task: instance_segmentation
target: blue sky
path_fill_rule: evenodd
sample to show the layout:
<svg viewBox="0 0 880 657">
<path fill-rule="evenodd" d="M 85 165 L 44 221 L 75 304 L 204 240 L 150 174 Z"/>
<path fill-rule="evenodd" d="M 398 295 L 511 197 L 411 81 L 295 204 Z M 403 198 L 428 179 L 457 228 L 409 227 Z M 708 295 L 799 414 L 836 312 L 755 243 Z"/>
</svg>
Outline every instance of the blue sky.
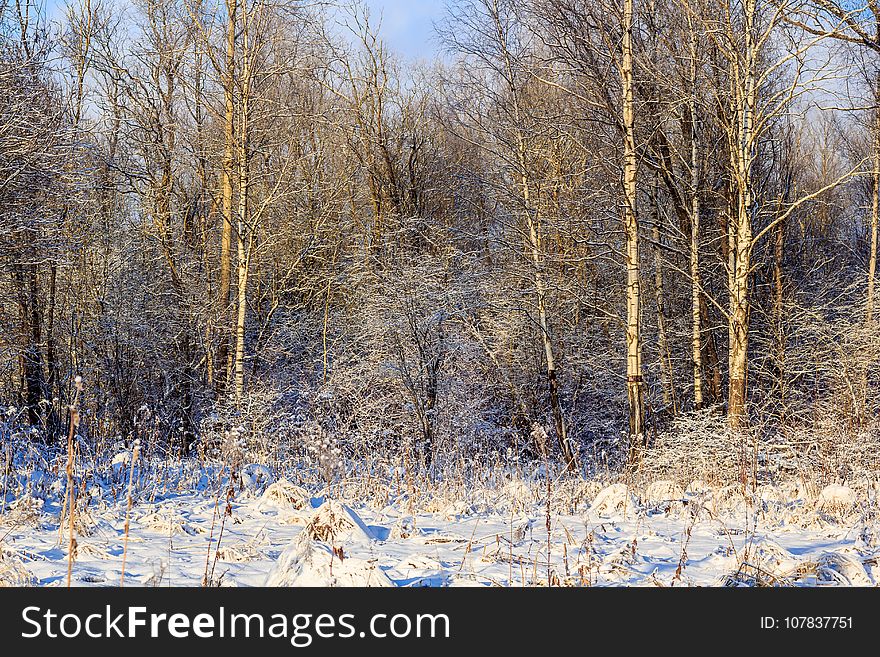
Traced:
<svg viewBox="0 0 880 657">
<path fill-rule="evenodd" d="M 439 48 L 434 38 L 433 22 L 442 20 L 448 0 L 365 0 L 371 11 L 371 20 L 375 22 L 381 17 L 381 34 L 391 48 L 406 57 L 414 59 L 432 58 Z"/>
<path fill-rule="evenodd" d="M 447 4 L 451 0 L 363 0 L 371 11 L 371 22 L 378 23 L 381 17 L 381 34 L 391 48 L 403 56 L 412 59 L 433 58 L 439 49 L 434 36 L 433 23 L 443 18 Z M 65 0 L 46 0 L 49 17 L 59 16 Z"/>
</svg>

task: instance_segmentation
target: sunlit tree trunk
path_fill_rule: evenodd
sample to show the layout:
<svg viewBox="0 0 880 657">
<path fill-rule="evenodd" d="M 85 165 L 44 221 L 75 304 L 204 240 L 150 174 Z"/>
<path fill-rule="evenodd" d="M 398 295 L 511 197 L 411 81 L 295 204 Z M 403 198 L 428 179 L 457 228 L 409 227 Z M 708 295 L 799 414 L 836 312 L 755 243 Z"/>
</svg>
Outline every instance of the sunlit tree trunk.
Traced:
<svg viewBox="0 0 880 657">
<path fill-rule="evenodd" d="M 636 185 L 637 159 L 635 140 L 633 85 L 633 48 L 632 41 L 634 8 L 632 0 L 624 0 L 621 74 L 623 93 L 622 113 L 624 132 L 624 219 L 626 239 L 626 269 L 627 273 L 626 314 L 627 388 L 629 411 L 630 460 L 634 463 L 645 443 L 644 414 L 644 386 L 642 374 L 642 358 L 640 312 L 640 298 L 641 294 L 639 238 L 636 202 L 637 189 Z"/>
<path fill-rule="evenodd" d="M 876 110 L 875 125 L 872 136 L 872 147 L 873 153 L 872 162 L 873 166 L 872 177 L 872 201 L 868 274 L 866 312 L 867 323 L 872 323 L 874 318 L 875 294 L 875 283 L 877 260 L 878 236 L 878 219 L 880 219 L 880 110 Z M 877 95 L 880 96 L 880 88 Z"/>
<path fill-rule="evenodd" d="M 738 67 L 734 64 L 733 108 L 735 143 L 733 148 L 736 198 L 736 209 L 729 231 L 731 250 L 730 254 L 729 291 L 730 299 L 729 322 L 729 364 L 728 422 L 732 429 L 739 429 L 744 425 L 746 417 L 750 307 L 749 288 L 751 271 L 753 194 L 752 179 L 755 150 L 754 117 L 757 99 L 756 71 L 758 64 L 758 47 L 754 39 L 754 31 L 757 14 L 756 0 L 747 0 L 744 6 L 745 42 L 742 65 Z"/>
<path fill-rule="evenodd" d="M 238 190 L 239 194 L 237 232 L 237 260 L 238 266 L 237 289 L 237 308 L 234 370 L 235 374 L 234 388 L 236 405 L 240 406 L 244 392 L 244 371 L 247 305 L 247 290 L 252 237 L 248 211 L 249 181 L 249 148 L 251 69 L 253 54 L 250 47 L 249 28 L 249 14 L 246 10 L 242 12 L 242 64 L 239 82 L 240 94 L 238 125 Z"/>
<path fill-rule="evenodd" d="M 224 121 L 223 125 L 224 147 L 221 176 L 222 214 L 219 296 L 220 319 L 217 352 L 218 359 L 216 380 L 221 393 L 230 379 L 232 366 L 232 355 L 229 349 L 230 338 L 229 325 L 231 302 L 231 281 L 232 243 L 234 222 L 233 197 L 233 173 L 235 149 L 235 58 L 238 0 L 227 0 L 226 54 L 223 81 L 224 105 Z"/>
<path fill-rule="evenodd" d="M 703 384 L 702 333 L 701 310 L 702 285 L 700 270 L 700 220 L 701 208 L 699 191 L 700 167 L 698 144 L 698 116 L 697 99 L 698 65 L 697 61 L 698 53 L 696 32 L 689 15 L 688 20 L 690 31 L 690 55 L 691 59 L 689 108 L 690 122 L 690 192 L 691 202 L 690 225 L 690 257 L 692 345 L 694 409 L 699 409 L 704 405 Z"/>
</svg>

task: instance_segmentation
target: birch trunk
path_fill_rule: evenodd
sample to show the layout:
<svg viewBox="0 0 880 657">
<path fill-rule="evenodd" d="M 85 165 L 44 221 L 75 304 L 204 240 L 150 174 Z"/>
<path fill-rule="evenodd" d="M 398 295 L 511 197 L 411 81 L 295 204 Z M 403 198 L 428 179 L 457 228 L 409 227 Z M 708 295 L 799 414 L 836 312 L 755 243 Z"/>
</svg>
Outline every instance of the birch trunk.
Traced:
<svg viewBox="0 0 880 657">
<path fill-rule="evenodd" d="M 634 7 L 633 0 L 624 0 L 622 58 L 621 73 L 623 92 L 624 158 L 624 181 L 627 285 L 627 296 L 626 301 L 627 393 L 629 410 L 630 463 L 638 461 L 640 451 L 645 445 L 644 422 L 644 386 L 642 376 L 642 356 L 640 326 L 640 265 L 638 223 L 636 211 L 636 185 L 637 157 L 635 143 L 633 88 L 633 57 L 632 40 Z"/>
<path fill-rule="evenodd" d="M 247 299 L 247 288 L 249 272 L 250 245 L 252 234 L 249 224 L 248 206 L 249 186 L 249 115 L 251 60 L 247 11 L 242 11 L 242 66 L 240 82 L 241 96 L 240 101 L 238 145 L 238 190 L 239 194 L 237 232 L 237 258 L 238 266 L 237 289 L 237 309 L 234 369 L 235 406 L 240 407 L 244 392 L 244 369 Z"/>
<path fill-rule="evenodd" d="M 219 296 L 219 306 L 220 314 L 219 331 L 220 335 L 217 347 L 218 365 L 218 392 L 222 393 L 229 381 L 231 375 L 232 355 L 229 349 L 229 325 L 231 301 L 231 277 L 233 218 L 233 174 L 235 139 L 235 122 L 234 99 L 236 30 L 238 7 L 238 0 L 227 0 L 226 67 L 223 84 L 225 113 L 224 118 L 224 150 L 221 175 L 222 215 Z"/>
<path fill-rule="evenodd" d="M 880 111 L 878 111 L 876 121 L 875 132 L 873 140 L 872 201 L 870 248 L 867 291 L 866 318 L 868 324 L 873 322 L 875 299 L 875 280 L 877 260 L 878 236 L 878 219 L 880 219 Z"/>
<path fill-rule="evenodd" d="M 697 122 L 697 91 L 698 73 L 697 58 L 698 54 L 696 32 L 689 18 L 691 66 L 690 75 L 691 92 L 689 102 L 690 124 L 690 195 L 691 199 L 690 234 L 690 267 L 692 307 L 691 311 L 692 327 L 692 345 L 694 408 L 698 410 L 704 405 L 703 390 L 702 363 L 701 283 L 699 253 L 700 217 L 698 133 Z"/>
<path fill-rule="evenodd" d="M 869 255 L 866 308 L 866 324 L 870 326 L 874 323 L 875 292 L 878 240 L 878 223 L 880 223 L 880 109 L 876 113 L 874 134 L 872 141 L 873 148 L 872 167 L 872 201 Z M 867 366 L 861 376 L 861 399 L 857 411 L 859 424 L 863 422 L 867 414 L 867 402 L 869 379 L 869 370 Z M 878 78 L 878 88 L 875 96 L 880 98 L 880 78 Z"/>
<path fill-rule="evenodd" d="M 748 350 L 750 311 L 749 291 L 752 243 L 753 188 L 751 180 L 755 149 L 754 116 L 757 98 L 756 70 L 758 63 L 758 49 L 753 36 L 757 11 L 756 0 L 747 0 L 744 8 L 745 18 L 745 55 L 744 68 L 736 71 L 732 81 L 735 85 L 734 93 L 735 141 L 735 166 L 737 201 L 735 221 L 730 230 L 731 249 L 730 286 L 728 424 L 734 430 L 742 429 L 746 418 Z"/>
</svg>

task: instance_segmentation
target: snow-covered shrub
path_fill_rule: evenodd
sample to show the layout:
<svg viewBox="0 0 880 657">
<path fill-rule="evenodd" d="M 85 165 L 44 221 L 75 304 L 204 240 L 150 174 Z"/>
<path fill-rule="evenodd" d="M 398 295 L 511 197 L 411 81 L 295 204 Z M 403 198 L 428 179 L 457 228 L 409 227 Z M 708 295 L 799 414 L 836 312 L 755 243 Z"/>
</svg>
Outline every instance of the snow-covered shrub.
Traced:
<svg viewBox="0 0 880 657">
<path fill-rule="evenodd" d="M 521 481 L 507 481 L 496 492 L 494 505 L 498 510 L 519 513 L 534 506 L 539 498 L 535 491 L 527 482 Z"/>
<path fill-rule="evenodd" d="M 682 501 L 685 496 L 684 489 L 678 484 L 671 480 L 659 480 L 649 484 L 645 490 L 644 496 L 644 500 L 648 506 L 666 511 L 682 506 Z"/>
<path fill-rule="evenodd" d="M 741 560 L 736 570 L 726 574 L 721 577 L 718 584 L 722 586 L 774 586 L 787 584 L 801 573 L 803 566 L 796 556 L 773 540 L 764 538 L 747 545 L 745 550 L 740 556 Z"/>
<path fill-rule="evenodd" d="M 281 509 L 291 510 L 299 510 L 306 509 L 310 503 L 310 496 L 306 490 L 300 487 L 295 485 L 286 479 L 282 479 L 269 485 L 261 496 L 259 507 L 262 508 L 269 506 Z"/>
<path fill-rule="evenodd" d="M 36 579 L 21 562 L 18 558 L 6 550 L 0 549 L 0 587 L 19 587 L 34 586 L 38 583 Z"/>
<path fill-rule="evenodd" d="M 375 537 L 372 532 L 356 513 L 350 508 L 334 500 L 326 500 L 315 512 L 303 530 L 302 535 L 310 539 L 327 543 L 335 546 L 354 541 L 361 542 L 374 540 Z"/>
<path fill-rule="evenodd" d="M 741 472 L 743 454 L 747 446 L 744 438 L 731 432 L 723 415 L 712 409 L 700 412 L 682 415 L 675 419 L 667 430 L 660 433 L 645 452 L 640 474 L 646 481 L 673 480 L 683 485 L 698 480 L 710 483 L 729 483 L 737 480 Z"/>
<path fill-rule="evenodd" d="M 245 466 L 241 469 L 240 478 L 242 486 L 247 493 L 251 495 L 261 495 L 266 489 L 270 485 L 274 482 L 274 476 L 271 470 L 264 465 L 253 463 Z"/>
<path fill-rule="evenodd" d="M 594 499 L 590 510 L 600 516 L 628 515 L 634 513 L 638 506 L 634 497 L 627 486 L 621 483 L 617 483 L 609 486 L 599 492 Z"/>
<path fill-rule="evenodd" d="M 375 562 L 353 557 L 346 556 L 343 551 L 318 542 L 298 538 L 282 553 L 277 562 L 266 578 L 264 585 L 270 587 L 390 587 L 395 586 Z"/>
<path fill-rule="evenodd" d="M 821 491 L 816 506 L 816 511 L 833 516 L 845 516 L 851 513 L 855 510 L 857 503 L 857 499 L 853 490 L 846 486 L 835 484 L 830 484 Z"/>
<path fill-rule="evenodd" d="M 825 552 L 820 556 L 815 565 L 816 576 L 819 582 L 828 582 L 850 586 L 873 586 L 874 582 L 868 574 L 861 560 L 851 554 L 840 552 Z"/>
</svg>

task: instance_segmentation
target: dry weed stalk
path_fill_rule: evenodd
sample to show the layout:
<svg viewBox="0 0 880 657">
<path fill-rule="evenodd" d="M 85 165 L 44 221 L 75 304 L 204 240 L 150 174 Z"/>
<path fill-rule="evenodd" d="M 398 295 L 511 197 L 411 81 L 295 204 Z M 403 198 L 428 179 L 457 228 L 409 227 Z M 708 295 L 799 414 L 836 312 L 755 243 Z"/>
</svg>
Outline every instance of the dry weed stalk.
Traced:
<svg viewBox="0 0 880 657">
<path fill-rule="evenodd" d="M 208 582 L 208 586 L 214 586 L 214 572 L 219 555 L 219 551 L 221 544 L 225 526 L 226 518 L 232 517 L 232 501 L 234 494 L 233 476 L 230 476 L 230 484 L 227 493 L 226 505 L 221 522 L 220 531 L 218 537 L 217 545 L 215 549 L 214 557 Z"/>
<path fill-rule="evenodd" d="M 130 514 L 133 500 L 132 493 L 133 479 L 135 464 L 139 455 L 140 442 L 137 438 L 134 442 L 131 460 L 126 512 L 124 528 L 124 540 L 120 581 L 120 587 L 124 586 L 124 579 L 127 554 L 127 546 L 129 537 L 130 523 Z"/>
<path fill-rule="evenodd" d="M 67 480 L 67 503 L 69 526 L 67 588 L 70 588 L 73 562 L 75 557 L 76 542 L 74 534 L 75 530 L 75 506 L 76 500 L 74 486 L 73 468 L 74 464 L 74 432 L 79 422 L 78 404 L 83 387 L 81 376 L 75 376 L 75 383 L 76 389 L 73 402 L 70 407 L 70 415 L 68 437 L 68 458 L 66 470 Z"/>
<path fill-rule="evenodd" d="M 513 586 L 513 547 L 514 543 L 513 522 L 513 512 L 511 509 L 510 514 L 509 526 L 510 528 L 510 538 L 508 543 L 509 555 L 509 586 Z"/>
<path fill-rule="evenodd" d="M 686 526 L 685 533 L 685 537 L 682 543 L 679 560 L 671 585 L 674 586 L 676 582 L 680 582 L 689 557 L 688 556 L 687 548 L 691 539 L 694 526 L 697 520 L 697 514 L 693 514 L 691 522 Z"/>
<path fill-rule="evenodd" d="M 473 548 L 473 545 L 477 528 L 480 522 L 479 517 L 475 524 L 470 538 L 466 546 L 465 551 L 460 564 L 459 565 L 458 573 L 461 573 L 468 555 L 470 554 Z"/>
<path fill-rule="evenodd" d="M 12 453 L 11 450 L 11 443 L 7 443 L 5 451 L 6 459 L 4 471 L 4 487 L 2 500 L 0 500 L 0 515 L 5 514 L 6 510 L 8 489 L 9 476 Z"/>
<path fill-rule="evenodd" d="M 210 549 L 213 539 L 213 535 L 216 522 L 217 512 L 219 505 L 219 492 L 215 497 L 215 503 L 213 511 L 210 531 L 208 541 L 208 547 L 206 557 L 205 570 L 202 582 L 202 587 L 207 587 L 208 583 L 211 551 Z"/>
</svg>

